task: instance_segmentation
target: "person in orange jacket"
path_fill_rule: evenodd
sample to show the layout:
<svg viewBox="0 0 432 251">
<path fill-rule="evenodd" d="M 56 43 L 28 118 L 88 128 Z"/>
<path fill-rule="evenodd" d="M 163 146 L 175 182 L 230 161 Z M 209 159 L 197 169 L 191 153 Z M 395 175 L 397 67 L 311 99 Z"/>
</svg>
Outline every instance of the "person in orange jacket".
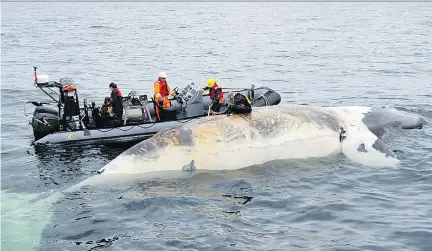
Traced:
<svg viewBox="0 0 432 251">
<path fill-rule="evenodd" d="M 209 95 L 211 100 L 212 100 L 210 104 L 211 106 L 211 110 L 215 112 L 219 112 L 221 107 L 223 103 L 223 98 L 224 96 L 222 88 L 218 85 L 215 79 L 211 78 L 212 79 L 208 79 L 206 87 L 202 89 L 202 92 L 205 92 L 208 88 L 209 90 Z"/>
<path fill-rule="evenodd" d="M 176 93 L 173 91 L 171 91 L 171 88 L 166 79 L 168 75 L 164 72 L 160 72 L 159 74 L 159 78 L 157 80 L 154 84 L 154 99 L 157 104 L 155 108 L 155 113 L 159 120 L 160 120 L 159 111 L 160 108 L 167 108 L 171 106 L 171 104 L 169 100 L 169 95 L 174 96 Z"/>
</svg>

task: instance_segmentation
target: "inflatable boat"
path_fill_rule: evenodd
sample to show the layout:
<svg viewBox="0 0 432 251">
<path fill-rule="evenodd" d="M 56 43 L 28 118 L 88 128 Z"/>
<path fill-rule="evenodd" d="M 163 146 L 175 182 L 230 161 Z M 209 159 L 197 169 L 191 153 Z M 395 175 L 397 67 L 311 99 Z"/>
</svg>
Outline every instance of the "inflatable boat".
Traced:
<svg viewBox="0 0 432 251">
<path fill-rule="evenodd" d="M 72 78 L 61 78 L 59 82 L 49 80 L 49 75 L 41 75 L 36 77 L 36 67 L 34 67 L 35 85 L 51 98 L 55 102 L 51 103 L 30 101 L 26 102 L 34 105 L 35 107 L 29 123 L 33 129 L 34 138 L 33 145 L 80 143 L 100 143 L 116 141 L 126 142 L 143 140 L 150 137 L 161 130 L 172 129 L 190 121 L 201 119 L 206 116 L 219 116 L 225 114 L 229 104 L 225 102 L 218 113 L 209 112 L 209 107 L 211 100 L 208 94 L 203 95 L 200 87 L 193 83 L 189 84 L 181 90 L 175 88 L 177 95 L 170 99 L 171 107 L 159 110 L 160 119 L 157 119 L 155 112 L 156 103 L 152 97 L 149 101 L 147 95 L 141 95 L 132 90 L 127 96 L 123 97 L 123 114 L 122 119 L 102 119 L 100 115 L 100 109 L 93 101 L 90 106 L 84 98 L 81 108 L 76 87 Z M 242 93 L 248 97 L 254 107 L 278 105 L 281 100 L 280 94 L 267 87 L 252 88 L 234 90 Z M 228 92 L 224 90 L 224 100 L 228 100 Z M 53 92 L 58 97 L 52 97 Z M 48 105 L 54 105 L 54 109 Z M 27 116 L 24 106 L 25 115 Z"/>
</svg>

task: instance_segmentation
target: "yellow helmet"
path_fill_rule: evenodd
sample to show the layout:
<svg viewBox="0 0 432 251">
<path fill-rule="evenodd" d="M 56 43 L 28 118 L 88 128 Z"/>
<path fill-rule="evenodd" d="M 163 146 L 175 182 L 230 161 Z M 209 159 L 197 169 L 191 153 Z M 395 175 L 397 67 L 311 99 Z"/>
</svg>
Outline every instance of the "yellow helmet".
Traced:
<svg viewBox="0 0 432 251">
<path fill-rule="evenodd" d="M 216 80 L 212 78 L 207 80 L 209 81 L 208 82 L 207 87 L 212 88 L 216 82 Z"/>
</svg>

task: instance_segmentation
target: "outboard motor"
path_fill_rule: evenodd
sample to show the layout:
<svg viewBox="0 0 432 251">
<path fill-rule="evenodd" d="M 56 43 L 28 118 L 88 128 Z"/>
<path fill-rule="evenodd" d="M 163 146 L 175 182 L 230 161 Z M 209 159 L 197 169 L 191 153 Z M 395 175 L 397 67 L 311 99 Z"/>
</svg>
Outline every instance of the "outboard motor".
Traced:
<svg viewBox="0 0 432 251">
<path fill-rule="evenodd" d="M 32 120 L 32 124 L 33 132 L 35 140 L 42 138 L 47 135 L 60 130 L 60 124 L 59 117 L 53 114 L 49 113 L 37 113 L 33 118 Z"/>
<path fill-rule="evenodd" d="M 33 115 L 32 119 L 30 123 L 32 126 L 35 141 L 36 140 L 41 139 L 47 135 L 60 130 L 60 119 L 57 111 L 53 109 L 48 107 L 44 107 L 42 103 L 36 103 L 35 101 L 34 105 L 36 106 Z M 40 75 L 38 79 L 36 84 L 48 85 L 50 83 L 48 75 Z"/>
</svg>

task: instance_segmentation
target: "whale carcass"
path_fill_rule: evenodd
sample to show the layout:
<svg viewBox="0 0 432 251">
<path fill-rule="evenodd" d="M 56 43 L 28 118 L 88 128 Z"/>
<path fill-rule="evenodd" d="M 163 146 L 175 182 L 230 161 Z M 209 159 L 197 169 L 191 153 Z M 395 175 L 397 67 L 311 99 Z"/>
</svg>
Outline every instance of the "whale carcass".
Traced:
<svg viewBox="0 0 432 251">
<path fill-rule="evenodd" d="M 391 124 L 410 124 L 409 128 L 421 128 L 424 121 L 417 115 L 393 114 L 385 120 L 375 122 L 367 119 L 368 115 L 387 114 L 384 110 L 375 111 L 371 108 L 358 106 L 334 107 L 325 107 L 284 104 L 279 106 L 255 108 L 251 114 L 228 116 L 216 116 L 208 117 L 200 121 L 189 123 L 177 128 L 160 132 L 149 139 L 137 144 L 124 152 L 105 166 L 99 170 L 99 174 L 76 186 L 108 182 L 108 180 L 118 180 L 127 176 L 136 178 L 146 176 L 172 175 L 183 170 L 192 171 L 203 169 L 217 170 L 224 169 L 235 169 L 263 163 L 277 159 L 323 157 L 333 154 L 342 153 L 351 160 L 360 164 L 373 166 L 390 165 L 396 165 L 399 161 L 379 137 L 382 133 L 381 127 Z"/>
</svg>

